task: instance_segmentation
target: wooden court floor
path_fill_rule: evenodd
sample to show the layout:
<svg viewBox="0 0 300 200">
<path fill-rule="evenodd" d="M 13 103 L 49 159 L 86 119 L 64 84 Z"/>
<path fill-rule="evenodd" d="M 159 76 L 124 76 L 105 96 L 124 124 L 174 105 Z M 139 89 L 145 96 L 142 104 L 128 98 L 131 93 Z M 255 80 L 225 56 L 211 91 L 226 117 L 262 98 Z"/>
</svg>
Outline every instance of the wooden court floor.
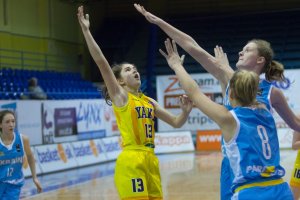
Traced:
<svg viewBox="0 0 300 200">
<path fill-rule="evenodd" d="M 219 200 L 219 178 L 220 166 L 222 157 L 220 152 L 194 152 L 190 153 L 159 155 L 163 190 L 165 200 Z M 96 176 L 85 182 L 71 186 L 63 185 L 59 188 L 53 191 L 45 192 L 34 196 L 22 198 L 22 199 L 41 200 L 118 200 L 117 192 L 114 185 L 113 172 L 109 175 L 98 178 Z M 287 150 L 283 150 L 281 153 L 281 161 L 286 170 L 286 175 L 284 179 L 289 182 L 289 180 L 296 156 L 297 151 Z M 47 184 L 47 179 L 42 179 L 42 185 Z M 88 170 L 92 173 L 96 173 L 92 171 L 97 169 L 97 165 L 94 169 Z M 68 179 L 68 175 L 62 175 L 61 176 L 67 176 L 62 179 Z M 107 164 L 102 164 L 101 167 L 102 167 Z M 76 176 L 76 172 L 75 175 L 71 175 L 72 177 Z M 49 179 L 51 183 L 51 176 L 49 178 Z"/>
</svg>

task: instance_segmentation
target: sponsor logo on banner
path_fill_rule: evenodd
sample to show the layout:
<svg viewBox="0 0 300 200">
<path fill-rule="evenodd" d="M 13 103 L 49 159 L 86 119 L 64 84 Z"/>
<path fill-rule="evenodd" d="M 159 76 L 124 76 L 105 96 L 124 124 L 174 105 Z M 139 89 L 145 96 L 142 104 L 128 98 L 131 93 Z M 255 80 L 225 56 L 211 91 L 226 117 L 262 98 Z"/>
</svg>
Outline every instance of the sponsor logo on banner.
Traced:
<svg viewBox="0 0 300 200">
<path fill-rule="evenodd" d="M 55 132 L 55 137 L 69 136 L 73 135 L 77 135 L 77 126 L 76 115 L 76 111 L 75 107 L 71 108 L 55 108 L 54 110 L 54 114 Z"/>
<path fill-rule="evenodd" d="M 55 144 L 49 145 L 37 146 L 36 145 L 35 150 L 40 166 L 43 173 L 55 171 L 65 169 L 71 168 L 77 166 L 77 163 L 74 156 L 73 152 L 69 143 L 63 143 L 61 144 Z"/>
<path fill-rule="evenodd" d="M 112 160 L 116 159 L 120 152 L 121 152 L 121 148 L 119 143 L 120 139 L 120 137 L 118 136 L 113 136 L 115 137 L 102 138 L 101 140 L 105 150 L 108 160 Z"/>
<path fill-rule="evenodd" d="M 160 134 L 162 135 L 156 135 L 155 142 L 156 145 L 159 146 L 171 146 L 169 147 L 175 146 L 179 146 L 183 144 L 187 144 L 191 143 L 191 137 L 184 135 L 166 135 Z"/>
<path fill-rule="evenodd" d="M 173 76 L 158 76 L 156 80 L 157 80 L 157 99 L 158 103 L 177 116 L 181 111 L 180 106 L 179 96 L 185 93 L 184 92 L 177 77 Z M 163 132 L 170 131 L 179 131 L 177 130 L 185 131 L 187 130 L 192 131 L 196 131 L 200 129 L 216 129 L 217 125 L 211 120 L 201 112 L 197 109 L 193 109 L 188 118 L 187 122 L 181 127 L 176 129 L 168 124 L 158 119 L 158 130 Z M 221 92 L 221 88 L 217 79 L 215 79 L 212 75 L 208 74 L 192 74 L 191 76 L 204 93 L 211 99 L 217 103 L 221 104 L 223 100 Z"/>
<path fill-rule="evenodd" d="M 92 142 L 96 142 L 96 144 L 95 144 L 97 149 L 100 155 L 101 154 L 105 152 L 100 140 L 95 140 Z"/>
<path fill-rule="evenodd" d="M 215 85 L 219 85 L 219 83 L 216 79 L 208 77 L 209 78 L 201 78 L 197 76 L 194 80 L 198 85 L 199 86 L 203 89 L 204 88 L 208 88 Z M 182 90 L 182 88 L 179 81 L 177 77 L 173 76 L 168 77 L 168 80 L 171 80 L 171 84 L 170 82 L 168 86 L 167 84 L 165 91 L 164 89 L 164 93 L 168 93 L 180 90 Z"/>
<path fill-rule="evenodd" d="M 111 121 L 111 115 L 110 117 L 109 110 L 105 110 L 106 105 L 104 100 L 102 101 L 80 101 L 79 103 L 77 115 L 78 133 L 78 139 L 80 140 L 84 140 L 97 138 L 101 138 L 106 136 L 107 128 L 106 129 L 107 120 Z"/>
<path fill-rule="evenodd" d="M 111 140 L 109 141 L 105 141 L 104 143 L 105 149 L 107 153 L 121 150 L 119 143 L 119 140 Z"/>
<path fill-rule="evenodd" d="M 52 149 L 46 148 L 46 150 L 44 151 L 39 150 L 41 149 L 37 149 L 37 153 L 39 161 L 41 164 L 46 163 L 52 162 L 55 161 L 59 161 L 60 159 L 60 157 L 59 157 L 57 149 Z"/>
<path fill-rule="evenodd" d="M 65 154 L 65 159 L 73 159 L 74 157 L 74 155 L 72 153 L 71 146 L 69 145 L 64 146 L 64 148 L 63 147 L 63 146 L 61 145 L 63 144 L 57 144 L 61 146 L 62 146 L 62 147 L 59 147 L 65 149 L 64 150 L 63 154 L 64 152 Z"/>
<path fill-rule="evenodd" d="M 180 106 L 180 101 L 179 97 L 183 95 L 184 94 L 178 94 L 174 95 L 164 95 L 164 107 L 167 109 L 171 109 L 178 108 L 179 110 Z M 220 93 L 205 93 L 205 95 L 215 102 L 219 104 L 222 104 L 223 100 L 222 94 Z"/>
<path fill-rule="evenodd" d="M 171 109 L 174 108 L 180 108 L 179 96 L 180 98 L 181 94 L 180 94 L 176 95 L 165 95 L 164 98 L 164 107 L 167 108 Z"/>
<path fill-rule="evenodd" d="M 102 116 L 103 109 L 103 105 L 96 103 L 86 103 L 80 102 L 77 115 L 77 122 L 84 122 L 86 130 L 89 130 L 90 126 L 92 126 L 96 124 L 101 124 L 102 122 L 101 116 Z"/>
<path fill-rule="evenodd" d="M 41 163 L 47 163 L 55 161 L 64 161 L 62 162 L 67 163 L 68 159 L 72 159 L 73 157 L 71 150 L 68 145 L 67 147 L 66 145 L 66 150 L 62 144 L 58 144 L 57 143 L 56 148 L 46 148 L 46 150 L 45 150 L 38 148 L 36 149 L 40 164 Z"/>
<path fill-rule="evenodd" d="M 84 157 L 89 155 L 93 155 L 97 156 L 93 153 L 95 152 L 92 152 L 90 143 L 81 143 L 81 145 L 79 146 L 73 146 L 74 153 L 76 157 Z"/>
<path fill-rule="evenodd" d="M 221 148 L 221 130 L 206 130 L 204 131 L 198 131 L 197 133 L 197 137 L 196 142 L 197 150 L 220 150 Z"/>
<path fill-rule="evenodd" d="M 103 151 L 99 151 L 99 144 L 101 147 L 100 140 L 101 139 L 96 139 L 94 140 L 87 140 L 78 142 L 74 142 L 72 143 L 73 149 L 73 151 L 76 157 L 77 162 L 79 166 L 83 166 L 96 163 L 102 162 L 107 160 L 106 153 Z M 104 149 L 102 148 L 100 147 L 100 149 Z"/>
<path fill-rule="evenodd" d="M 155 149 L 155 153 L 162 153 L 179 152 L 194 151 L 194 146 L 193 141 L 191 136 L 191 132 L 170 132 L 166 133 L 157 133 L 155 137 L 155 144 L 156 148 Z"/>
</svg>

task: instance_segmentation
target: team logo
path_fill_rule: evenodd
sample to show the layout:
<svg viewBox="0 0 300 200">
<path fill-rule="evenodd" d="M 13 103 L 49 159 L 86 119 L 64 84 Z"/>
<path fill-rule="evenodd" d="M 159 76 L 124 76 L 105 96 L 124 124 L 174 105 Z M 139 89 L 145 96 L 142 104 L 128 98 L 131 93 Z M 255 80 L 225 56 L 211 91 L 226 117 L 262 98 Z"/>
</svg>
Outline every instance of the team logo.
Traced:
<svg viewBox="0 0 300 200">
<path fill-rule="evenodd" d="M 0 156 L 4 156 L 4 152 L 1 152 L 0 150 Z"/>
<path fill-rule="evenodd" d="M 20 144 L 16 144 L 16 148 L 17 152 L 20 152 L 21 151 Z"/>
<path fill-rule="evenodd" d="M 262 96 L 263 90 L 262 88 L 257 91 L 257 95 Z"/>
</svg>

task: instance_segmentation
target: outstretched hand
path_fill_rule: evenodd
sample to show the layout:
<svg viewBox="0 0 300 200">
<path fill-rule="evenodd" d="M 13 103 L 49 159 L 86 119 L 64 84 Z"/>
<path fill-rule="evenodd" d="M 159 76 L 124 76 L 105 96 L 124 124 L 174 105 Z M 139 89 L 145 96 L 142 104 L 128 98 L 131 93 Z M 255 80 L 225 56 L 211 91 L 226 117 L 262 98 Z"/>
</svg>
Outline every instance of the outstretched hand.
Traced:
<svg viewBox="0 0 300 200">
<path fill-rule="evenodd" d="M 215 59 L 213 61 L 217 66 L 222 67 L 230 67 L 229 62 L 227 56 L 227 54 L 223 52 L 223 51 L 222 47 L 217 45 L 214 49 Z"/>
<path fill-rule="evenodd" d="M 33 178 L 33 181 L 36 186 L 37 190 L 37 193 L 41 193 L 42 191 L 42 187 L 38 179 L 37 178 Z"/>
<path fill-rule="evenodd" d="M 90 25 L 89 19 L 89 15 L 87 14 L 84 15 L 84 11 L 83 6 L 79 6 L 78 9 L 78 10 L 77 14 L 79 23 L 82 29 L 85 30 L 89 29 Z"/>
<path fill-rule="evenodd" d="M 183 112 L 187 113 L 191 113 L 189 112 L 191 111 L 193 107 L 193 103 L 189 98 L 187 95 L 183 95 L 179 97 L 180 106 Z"/>
<path fill-rule="evenodd" d="M 182 62 L 184 61 L 180 58 L 178 53 L 177 50 L 176 44 L 174 40 L 172 40 L 172 44 L 169 38 L 167 38 L 166 42 L 165 40 L 166 54 L 163 50 L 159 49 L 159 52 L 165 57 L 167 61 L 169 66 L 174 70 L 178 67 L 182 67 Z"/>
<path fill-rule="evenodd" d="M 146 10 L 144 7 L 139 4 L 134 3 L 134 6 L 138 12 L 139 12 L 143 15 L 145 16 L 145 17 L 150 23 L 157 24 L 161 19 L 151 13 L 147 11 Z"/>
</svg>

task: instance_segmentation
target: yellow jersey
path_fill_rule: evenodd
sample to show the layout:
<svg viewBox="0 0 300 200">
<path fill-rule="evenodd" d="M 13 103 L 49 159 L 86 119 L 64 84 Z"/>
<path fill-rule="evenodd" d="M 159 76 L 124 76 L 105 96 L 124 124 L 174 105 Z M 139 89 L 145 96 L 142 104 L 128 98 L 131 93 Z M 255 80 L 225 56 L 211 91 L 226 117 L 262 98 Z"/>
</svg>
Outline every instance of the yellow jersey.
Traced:
<svg viewBox="0 0 300 200">
<path fill-rule="evenodd" d="M 113 108 L 116 118 L 117 124 L 121 134 L 122 138 L 122 147 L 125 149 L 142 149 L 147 150 L 154 151 L 154 141 L 155 137 L 154 122 L 155 113 L 154 112 L 154 106 L 150 98 L 141 93 L 138 97 L 130 93 L 128 93 L 128 100 L 126 104 L 122 107 L 118 107 L 113 104 Z"/>
</svg>

